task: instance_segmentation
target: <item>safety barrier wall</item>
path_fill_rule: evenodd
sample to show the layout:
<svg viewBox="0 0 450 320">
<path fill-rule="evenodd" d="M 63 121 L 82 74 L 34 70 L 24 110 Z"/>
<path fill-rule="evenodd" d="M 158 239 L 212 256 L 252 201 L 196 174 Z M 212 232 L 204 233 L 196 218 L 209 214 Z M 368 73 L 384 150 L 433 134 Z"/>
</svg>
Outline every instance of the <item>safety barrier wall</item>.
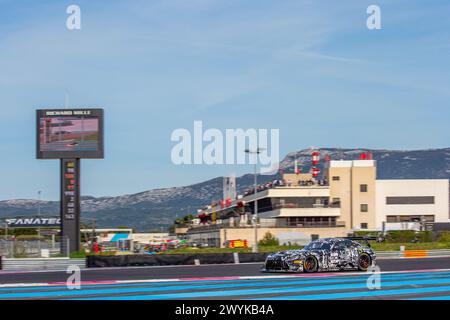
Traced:
<svg viewBox="0 0 450 320">
<path fill-rule="evenodd" d="M 214 253 L 200 254 L 166 254 L 144 255 L 105 256 L 89 256 L 87 259 L 87 267 L 115 267 L 138 266 L 156 266 L 179 265 L 211 264 L 240 263 L 263 262 L 269 253 L 241 253 L 237 254 L 229 253 Z M 450 250 L 404 250 L 406 251 L 377 252 L 377 259 L 384 259 L 415 258 L 424 257 L 429 257 L 450 256 Z"/>
<path fill-rule="evenodd" d="M 104 256 L 91 256 L 87 257 L 87 267 L 115 267 L 138 266 L 156 266 L 179 265 L 212 264 L 238 263 L 263 262 L 269 253 L 242 253 L 238 254 L 228 253 L 205 253 L 203 254 L 165 254 L 143 255 Z"/>
</svg>

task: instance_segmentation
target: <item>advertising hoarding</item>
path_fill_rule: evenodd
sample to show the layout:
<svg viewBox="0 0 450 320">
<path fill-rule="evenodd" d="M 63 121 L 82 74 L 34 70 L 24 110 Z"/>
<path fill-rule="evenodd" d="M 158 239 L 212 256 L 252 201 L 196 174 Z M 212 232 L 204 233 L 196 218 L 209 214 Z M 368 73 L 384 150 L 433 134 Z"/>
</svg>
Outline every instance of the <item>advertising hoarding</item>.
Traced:
<svg viewBox="0 0 450 320">
<path fill-rule="evenodd" d="M 62 220 L 58 217 L 49 217 L 33 216 L 31 217 L 22 217 L 10 218 L 4 219 L 9 228 L 26 228 L 47 227 L 59 227 Z"/>
</svg>

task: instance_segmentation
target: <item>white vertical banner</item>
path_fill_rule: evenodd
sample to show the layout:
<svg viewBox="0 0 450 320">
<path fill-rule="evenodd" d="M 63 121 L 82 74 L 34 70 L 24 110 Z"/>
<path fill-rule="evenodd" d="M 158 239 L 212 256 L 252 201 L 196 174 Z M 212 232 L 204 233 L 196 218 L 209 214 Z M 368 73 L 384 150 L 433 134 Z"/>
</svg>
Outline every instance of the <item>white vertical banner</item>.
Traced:
<svg viewBox="0 0 450 320">
<path fill-rule="evenodd" d="M 236 182 L 236 177 L 233 173 L 229 178 L 230 179 L 229 188 L 229 196 L 232 200 L 236 200 L 237 199 Z"/>
<path fill-rule="evenodd" d="M 230 176 L 226 177 L 224 177 L 223 184 L 223 199 L 225 200 L 229 199 L 234 200 L 238 199 L 237 198 L 236 182 L 236 178 L 235 174 L 231 174 Z"/>
<path fill-rule="evenodd" d="M 227 177 L 223 177 L 223 195 L 222 199 L 225 201 L 227 199 L 228 193 L 227 195 L 228 190 L 229 178 Z"/>
</svg>

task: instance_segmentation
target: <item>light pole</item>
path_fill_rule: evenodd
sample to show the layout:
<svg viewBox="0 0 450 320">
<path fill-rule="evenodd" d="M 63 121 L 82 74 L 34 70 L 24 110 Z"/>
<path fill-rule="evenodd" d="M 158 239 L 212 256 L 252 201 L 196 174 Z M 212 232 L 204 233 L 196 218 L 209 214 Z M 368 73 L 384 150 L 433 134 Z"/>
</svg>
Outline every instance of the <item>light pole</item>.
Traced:
<svg viewBox="0 0 450 320">
<path fill-rule="evenodd" d="M 40 219 L 41 213 L 41 190 L 39 190 L 38 193 L 38 216 Z M 39 252 L 41 249 L 41 232 L 40 225 L 41 221 L 39 221 L 38 232 L 38 236 Z"/>
<path fill-rule="evenodd" d="M 6 243 L 6 242 L 8 238 L 7 239 L 8 235 L 8 224 L 5 220 L 5 245 Z"/>
<path fill-rule="evenodd" d="M 254 245 L 252 248 L 252 252 L 257 254 L 258 250 L 258 245 L 257 224 L 258 213 L 257 196 L 257 158 L 255 159 L 254 168 L 254 214 L 252 220 L 253 220 L 254 232 Z M 246 148 L 245 153 L 256 155 L 255 156 L 263 151 L 264 149 L 257 147 L 256 150 L 251 150 L 247 149 Z"/>
<path fill-rule="evenodd" d="M 92 221 L 92 229 L 91 234 L 92 242 L 93 242 L 95 238 L 96 240 L 96 219 L 94 218 L 89 218 L 87 219 Z M 87 241 L 89 240 L 88 238 Z"/>
</svg>

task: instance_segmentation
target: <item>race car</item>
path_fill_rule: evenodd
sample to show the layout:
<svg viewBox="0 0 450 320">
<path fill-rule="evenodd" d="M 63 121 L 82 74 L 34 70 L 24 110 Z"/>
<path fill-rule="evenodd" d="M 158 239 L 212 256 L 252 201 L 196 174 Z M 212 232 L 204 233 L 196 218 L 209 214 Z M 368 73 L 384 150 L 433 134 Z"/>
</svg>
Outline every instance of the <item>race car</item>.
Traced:
<svg viewBox="0 0 450 320">
<path fill-rule="evenodd" d="M 261 272 L 305 272 L 310 273 L 324 271 L 333 271 L 354 270 L 367 271 L 371 265 L 375 265 L 376 259 L 376 253 L 370 248 L 369 240 L 374 240 L 377 238 L 363 237 L 348 237 L 344 238 L 326 238 L 313 241 L 300 250 L 290 250 L 278 252 L 267 256 Z"/>
</svg>

